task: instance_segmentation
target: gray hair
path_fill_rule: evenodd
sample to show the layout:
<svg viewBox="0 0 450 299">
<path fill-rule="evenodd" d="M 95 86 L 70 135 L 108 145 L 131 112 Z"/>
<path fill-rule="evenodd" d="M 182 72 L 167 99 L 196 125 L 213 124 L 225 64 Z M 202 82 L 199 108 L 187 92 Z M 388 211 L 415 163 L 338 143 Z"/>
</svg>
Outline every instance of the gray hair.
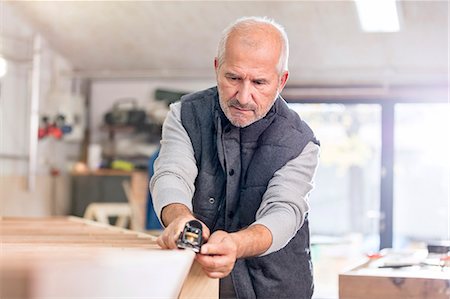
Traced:
<svg viewBox="0 0 450 299">
<path fill-rule="evenodd" d="M 274 20 L 267 17 L 243 17 L 238 19 L 228 26 L 223 32 L 219 42 L 218 49 L 217 57 L 218 61 L 218 66 L 222 65 L 224 61 L 227 40 L 232 32 L 237 29 L 243 29 L 255 25 L 265 24 L 273 26 L 279 33 L 282 47 L 278 64 L 276 69 L 281 73 L 288 70 L 289 44 L 288 38 L 285 29 L 279 24 L 274 21 Z"/>
</svg>

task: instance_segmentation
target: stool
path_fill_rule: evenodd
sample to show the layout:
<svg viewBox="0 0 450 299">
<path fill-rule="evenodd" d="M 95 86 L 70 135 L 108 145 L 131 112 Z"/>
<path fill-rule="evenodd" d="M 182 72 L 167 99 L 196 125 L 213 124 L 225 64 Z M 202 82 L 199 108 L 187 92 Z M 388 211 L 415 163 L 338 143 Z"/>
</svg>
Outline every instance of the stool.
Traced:
<svg viewBox="0 0 450 299">
<path fill-rule="evenodd" d="M 109 217 L 117 217 L 117 219 L 114 224 L 114 225 L 119 227 L 126 228 L 131 219 L 131 214 L 132 214 L 130 206 L 128 203 L 101 203 L 95 202 L 88 205 L 85 212 L 83 218 L 91 220 L 95 220 L 101 223 L 110 224 Z"/>
</svg>

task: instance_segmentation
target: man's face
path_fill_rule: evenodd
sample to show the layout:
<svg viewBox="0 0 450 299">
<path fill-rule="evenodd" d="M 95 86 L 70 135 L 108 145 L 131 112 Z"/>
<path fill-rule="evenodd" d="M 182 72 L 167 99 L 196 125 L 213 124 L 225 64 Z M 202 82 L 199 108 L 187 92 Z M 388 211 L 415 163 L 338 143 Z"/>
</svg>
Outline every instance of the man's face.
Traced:
<svg viewBox="0 0 450 299">
<path fill-rule="evenodd" d="M 268 37 L 266 32 L 259 32 L 251 42 L 245 41 L 238 35 L 232 33 L 228 40 L 223 64 L 219 67 L 217 58 L 215 61 L 215 65 L 220 105 L 226 116 L 233 125 L 239 127 L 245 127 L 264 117 L 268 112 L 287 81 L 288 76 L 288 72 L 284 72 L 281 76 L 277 69 L 281 47 L 277 39 Z"/>
</svg>

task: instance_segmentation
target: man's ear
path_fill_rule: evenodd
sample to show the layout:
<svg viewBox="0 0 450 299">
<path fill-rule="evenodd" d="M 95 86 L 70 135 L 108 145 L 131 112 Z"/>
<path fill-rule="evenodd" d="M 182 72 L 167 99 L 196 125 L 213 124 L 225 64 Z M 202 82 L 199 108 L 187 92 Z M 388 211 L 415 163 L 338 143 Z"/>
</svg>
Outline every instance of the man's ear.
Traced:
<svg viewBox="0 0 450 299">
<path fill-rule="evenodd" d="M 278 89 L 278 93 L 282 93 L 281 92 L 285 86 L 288 80 L 289 76 L 289 72 L 287 71 L 286 71 L 281 75 Z"/>
<path fill-rule="evenodd" d="M 215 57 L 214 62 L 214 68 L 217 74 L 218 71 L 219 65 L 218 59 L 219 58 Z"/>
</svg>

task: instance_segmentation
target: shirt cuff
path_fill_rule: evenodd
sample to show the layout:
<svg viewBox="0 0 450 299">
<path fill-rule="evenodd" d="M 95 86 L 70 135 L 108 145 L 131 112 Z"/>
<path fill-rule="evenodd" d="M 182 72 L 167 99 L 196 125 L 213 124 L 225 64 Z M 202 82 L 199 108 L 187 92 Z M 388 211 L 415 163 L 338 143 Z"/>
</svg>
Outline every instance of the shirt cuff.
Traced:
<svg viewBox="0 0 450 299">
<path fill-rule="evenodd" d="M 152 193 L 153 204 L 155 212 L 159 219 L 162 224 L 161 213 L 164 207 L 170 204 L 179 203 L 185 205 L 192 212 L 192 203 L 189 199 L 190 197 L 189 192 L 183 190 L 179 188 L 173 187 L 157 187 L 160 186 L 179 186 L 180 183 L 177 177 L 166 176 L 159 179 L 164 180 L 164 184 L 152 184 Z"/>
<path fill-rule="evenodd" d="M 272 233 L 272 245 L 263 253 L 259 256 L 264 256 L 279 250 L 283 248 L 293 237 L 292 231 L 296 231 L 295 224 L 290 225 L 289 223 L 285 223 L 281 224 L 279 219 L 289 219 L 293 216 L 289 212 L 281 209 L 273 213 L 268 214 L 257 220 L 252 225 L 258 224 L 263 225 Z"/>
</svg>

